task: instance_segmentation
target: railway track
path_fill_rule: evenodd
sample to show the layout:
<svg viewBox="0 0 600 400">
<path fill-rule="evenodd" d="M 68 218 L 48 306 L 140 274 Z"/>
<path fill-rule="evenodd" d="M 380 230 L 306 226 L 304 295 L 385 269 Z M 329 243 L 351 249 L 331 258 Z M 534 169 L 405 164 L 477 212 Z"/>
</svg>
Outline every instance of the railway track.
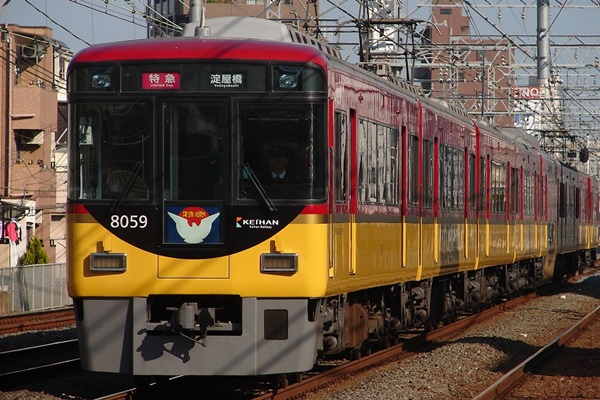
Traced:
<svg viewBox="0 0 600 400">
<path fill-rule="evenodd" d="M 62 374 L 80 370 L 80 363 L 77 339 L 64 341 L 0 352 L 0 390 L 5 390 L 10 388 L 43 376 Z"/>
<path fill-rule="evenodd" d="M 21 314 L 9 315 L 0 317 L 0 335 L 30 331 L 35 330 L 40 330 L 58 328 L 75 324 L 74 312 L 72 307 L 53 310 L 27 313 Z"/>
<path fill-rule="evenodd" d="M 565 348 L 587 330 L 590 325 L 598 320 L 600 313 L 600 306 L 599 306 L 553 340 L 530 357 L 518 365 L 493 384 L 477 396 L 474 400 L 493 400 L 505 397 L 519 387 L 541 367 L 542 363 L 546 363 L 551 359 L 558 356 L 561 350 Z M 538 386 L 536 395 L 540 395 Z"/>
<path fill-rule="evenodd" d="M 349 362 L 287 387 L 254 398 L 253 400 L 279 400 L 296 399 L 308 393 L 325 388 L 330 385 L 351 375 L 387 362 L 400 359 L 421 346 L 452 335 L 480 322 L 518 306 L 537 296 L 534 292 L 527 295 L 514 299 L 476 314 L 460 319 L 456 322 L 427 333 L 420 334 L 402 343 L 366 356 L 354 361 Z"/>
</svg>

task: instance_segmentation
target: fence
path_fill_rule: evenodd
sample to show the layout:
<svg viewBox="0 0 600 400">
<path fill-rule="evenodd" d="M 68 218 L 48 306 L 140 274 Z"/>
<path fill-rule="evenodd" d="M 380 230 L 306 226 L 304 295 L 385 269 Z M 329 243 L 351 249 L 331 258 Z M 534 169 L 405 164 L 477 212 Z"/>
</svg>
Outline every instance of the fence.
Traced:
<svg viewBox="0 0 600 400">
<path fill-rule="evenodd" d="M 72 300 L 67 293 L 67 278 L 66 264 L 42 264 L 0 268 L 0 315 L 42 310 L 72 305 Z"/>
</svg>

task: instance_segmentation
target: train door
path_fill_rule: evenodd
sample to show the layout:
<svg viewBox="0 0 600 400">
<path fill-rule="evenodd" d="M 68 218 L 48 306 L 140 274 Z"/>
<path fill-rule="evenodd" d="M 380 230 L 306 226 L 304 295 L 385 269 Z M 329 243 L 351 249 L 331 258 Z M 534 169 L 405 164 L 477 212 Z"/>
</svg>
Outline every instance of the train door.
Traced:
<svg viewBox="0 0 600 400">
<path fill-rule="evenodd" d="M 403 164 L 402 175 L 404 180 L 403 185 L 402 205 L 404 220 L 402 236 L 404 249 L 403 264 L 416 272 L 416 279 L 420 279 L 423 273 L 422 244 L 422 229 L 420 195 L 419 184 L 421 183 L 420 176 L 420 160 L 419 135 L 408 132 L 403 126 L 402 135 L 403 144 L 402 159 Z"/>
<path fill-rule="evenodd" d="M 335 111 L 334 128 L 334 141 L 331 170 L 333 171 L 331 185 L 332 189 L 330 225 L 331 257 L 329 277 L 333 278 L 338 275 L 344 276 L 348 273 L 355 274 L 355 257 L 354 234 L 355 214 L 351 204 L 353 199 L 351 187 L 352 166 L 351 159 L 356 127 L 356 110 L 351 110 L 349 115 L 342 111 Z"/>
<path fill-rule="evenodd" d="M 468 182 L 466 191 L 465 210 L 465 217 L 466 221 L 465 226 L 465 238 L 466 242 L 465 251 L 465 258 L 475 260 L 477 252 L 478 229 L 477 218 L 477 204 L 476 200 L 477 194 L 476 190 L 477 186 L 477 172 L 476 167 L 477 159 L 475 154 L 468 151 L 466 148 L 465 152 L 467 160 L 467 178 Z"/>
</svg>

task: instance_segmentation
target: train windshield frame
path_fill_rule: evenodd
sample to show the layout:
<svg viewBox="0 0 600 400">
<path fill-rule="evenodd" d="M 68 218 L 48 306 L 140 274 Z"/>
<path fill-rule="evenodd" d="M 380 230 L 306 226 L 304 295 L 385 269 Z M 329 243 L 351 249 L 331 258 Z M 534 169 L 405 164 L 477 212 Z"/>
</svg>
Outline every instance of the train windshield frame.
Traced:
<svg viewBox="0 0 600 400">
<path fill-rule="evenodd" d="M 71 131 L 70 153 L 71 165 L 69 197 L 73 200 L 158 203 L 200 200 L 237 204 L 290 203 L 318 203 L 326 200 L 326 126 L 326 86 L 324 72 L 313 65 L 257 63 L 252 64 L 170 63 L 135 65 L 77 65 L 71 70 L 69 80 Z M 269 160 L 274 152 L 283 153 L 288 169 L 285 188 L 273 184 L 266 179 Z"/>
</svg>

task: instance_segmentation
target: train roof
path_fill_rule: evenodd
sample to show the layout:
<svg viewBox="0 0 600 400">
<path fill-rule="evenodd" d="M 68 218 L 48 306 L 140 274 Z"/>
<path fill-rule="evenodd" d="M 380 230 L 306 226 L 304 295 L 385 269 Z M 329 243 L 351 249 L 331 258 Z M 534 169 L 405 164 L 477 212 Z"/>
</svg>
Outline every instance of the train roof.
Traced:
<svg viewBox="0 0 600 400">
<path fill-rule="evenodd" d="M 289 42 L 266 41 L 257 39 L 198 37 L 165 37 L 101 44 L 92 46 L 82 50 L 73 57 L 72 64 L 90 62 L 143 61 L 209 59 L 230 60 L 266 60 L 294 62 L 312 62 L 323 67 L 327 66 L 327 57 L 317 48 L 308 45 L 302 46 Z"/>
<path fill-rule="evenodd" d="M 528 149 L 534 149 L 541 153 L 544 153 L 538 140 L 534 137 L 526 133 L 520 128 L 513 128 L 508 127 L 504 128 L 499 128 L 509 140 L 511 140 L 516 143 L 519 143 L 523 145 Z"/>
<path fill-rule="evenodd" d="M 334 57 L 341 58 L 339 50 L 328 43 L 317 39 L 281 22 L 261 18 L 249 17 L 228 16 L 207 19 L 204 25 L 203 33 L 210 37 L 253 39 L 266 40 L 280 42 L 289 42 L 301 44 L 306 44 L 319 49 L 326 54 Z M 190 22 L 184 27 L 183 36 L 188 37 L 195 36 L 196 30 L 199 26 L 196 22 Z"/>
</svg>

